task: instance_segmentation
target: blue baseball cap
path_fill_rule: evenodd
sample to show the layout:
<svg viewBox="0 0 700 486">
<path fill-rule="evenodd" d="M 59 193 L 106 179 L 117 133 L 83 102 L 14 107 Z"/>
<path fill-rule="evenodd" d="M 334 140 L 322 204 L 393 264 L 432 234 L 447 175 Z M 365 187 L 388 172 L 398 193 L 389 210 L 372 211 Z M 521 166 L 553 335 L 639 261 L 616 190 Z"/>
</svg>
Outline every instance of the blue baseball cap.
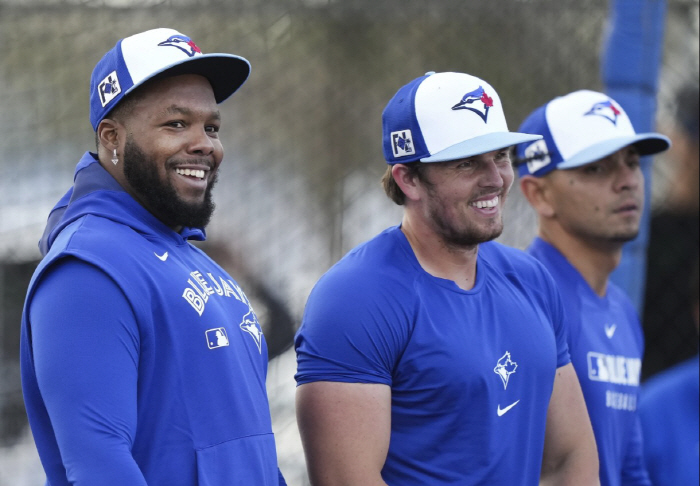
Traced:
<svg viewBox="0 0 700 486">
<path fill-rule="evenodd" d="M 158 28 L 133 35 L 120 40 L 97 64 L 92 72 L 90 94 L 90 121 L 95 131 L 99 123 L 124 97 L 147 81 L 154 78 L 185 74 L 197 74 L 206 77 L 212 85 L 216 102 L 221 103 L 235 92 L 248 78 L 250 71 L 250 64 L 245 58 L 230 54 L 203 54 L 199 47 L 187 36 L 175 30 L 166 28 Z"/>
<path fill-rule="evenodd" d="M 470 157 L 522 143 L 542 139 L 541 135 L 509 132 L 500 99 L 493 86 L 478 78 L 467 74 L 450 72 L 438 73 L 430 72 L 402 87 L 389 102 L 382 115 L 383 127 L 383 150 L 387 164 L 407 163 L 416 161 L 427 162 L 442 162 Z"/>
<path fill-rule="evenodd" d="M 629 118 L 623 108 L 615 101 L 605 94 L 588 90 L 580 90 L 564 96 L 558 97 L 533 111 L 520 126 L 520 130 L 541 134 L 543 138 L 537 141 L 519 144 L 516 148 L 517 159 L 521 160 L 518 170 L 520 176 L 529 175 L 541 177 L 555 169 L 570 169 L 588 164 L 604 158 L 629 145 L 634 145 L 641 155 L 650 155 L 665 151 L 670 147 L 670 140 L 663 135 L 656 133 L 636 133 Z"/>
</svg>

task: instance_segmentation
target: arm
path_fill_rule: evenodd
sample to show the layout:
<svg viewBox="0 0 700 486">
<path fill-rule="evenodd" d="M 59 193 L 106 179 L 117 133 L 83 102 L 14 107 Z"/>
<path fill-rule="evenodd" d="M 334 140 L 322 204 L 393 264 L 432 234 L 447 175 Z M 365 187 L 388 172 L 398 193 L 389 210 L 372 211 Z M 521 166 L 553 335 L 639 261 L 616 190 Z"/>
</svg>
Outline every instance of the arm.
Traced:
<svg viewBox="0 0 700 486">
<path fill-rule="evenodd" d="M 58 263 L 42 278 L 29 309 L 32 331 L 32 347 L 38 384 L 57 441 L 67 478 L 70 484 L 112 486 L 122 485 L 145 486 L 146 482 L 131 453 L 131 449 L 136 431 L 138 346 L 138 330 L 129 304 L 122 292 L 104 273 L 92 266 L 70 258 Z"/>
<path fill-rule="evenodd" d="M 599 468 L 596 444 L 583 396 L 573 365 L 570 363 L 557 369 L 552 395 L 548 409 L 546 425 L 544 452 L 540 485 L 572 486 L 599 485 Z"/>
<path fill-rule="evenodd" d="M 307 466 L 312 486 L 387 486 L 380 475 L 387 456 L 390 439 L 391 417 L 391 390 L 389 386 L 380 384 L 327 382 L 316 382 L 300 385 L 297 390 L 296 401 L 297 419 L 307 462 Z"/>
</svg>

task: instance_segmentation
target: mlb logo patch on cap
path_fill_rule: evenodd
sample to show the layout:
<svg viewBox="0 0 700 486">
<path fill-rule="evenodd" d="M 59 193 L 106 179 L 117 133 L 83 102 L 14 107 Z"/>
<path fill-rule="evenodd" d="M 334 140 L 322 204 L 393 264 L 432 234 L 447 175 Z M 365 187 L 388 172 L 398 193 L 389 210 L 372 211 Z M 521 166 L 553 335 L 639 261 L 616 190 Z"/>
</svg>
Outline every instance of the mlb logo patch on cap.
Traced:
<svg viewBox="0 0 700 486">
<path fill-rule="evenodd" d="M 198 74 L 207 78 L 212 86 L 217 103 L 222 102 L 237 90 L 247 79 L 250 71 L 250 65 L 246 59 L 230 54 L 203 54 L 201 50 L 191 38 L 172 29 L 158 28 L 130 36 L 119 41 L 97 64 L 92 72 L 90 99 L 90 121 L 95 131 L 99 123 L 119 102 L 122 98 L 147 81 L 159 77 L 184 74 Z"/>
<path fill-rule="evenodd" d="M 636 133 L 624 109 L 614 100 L 602 93 L 586 90 L 580 90 L 555 99 L 533 111 L 520 126 L 520 130 L 542 135 L 543 139 L 537 142 L 519 144 L 516 149 L 517 156 L 520 161 L 518 171 L 520 175 L 543 176 L 555 169 L 570 169 L 591 163 L 604 158 L 629 145 L 634 145 L 641 155 L 651 155 L 666 150 L 670 145 L 669 138 L 657 133 Z"/>
<path fill-rule="evenodd" d="M 509 147 L 518 143 L 540 139 L 539 135 L 509 132 L 500 99 L 494 88 L 485 81 L 471 75 L 460 73 L 435 73 L 431 72 L 409 83 L 400 89 L 388 104 L 383 113 L 383 148 L 386 161 L 390 164 L 415 162 L 440 162 L 459 159 Z"/>
</svg>

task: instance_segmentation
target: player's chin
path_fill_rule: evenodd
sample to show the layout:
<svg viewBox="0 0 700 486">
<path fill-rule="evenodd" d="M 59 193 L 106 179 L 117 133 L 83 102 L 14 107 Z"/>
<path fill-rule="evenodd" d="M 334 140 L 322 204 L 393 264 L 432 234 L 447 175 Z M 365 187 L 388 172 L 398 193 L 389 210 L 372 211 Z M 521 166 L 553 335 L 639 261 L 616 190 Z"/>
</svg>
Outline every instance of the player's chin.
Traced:
<svg viewBox="0 0 700 486">
<path fill-rule="evenodd" d="M 632 228 L 625 230 L 620 230 L 614 233 L 610 237 L 610 241 L 620 243 L 626 243 L 633 240 L 638 236 L 639 232 L 638 226 L 633 229 Z"/>
</svg>

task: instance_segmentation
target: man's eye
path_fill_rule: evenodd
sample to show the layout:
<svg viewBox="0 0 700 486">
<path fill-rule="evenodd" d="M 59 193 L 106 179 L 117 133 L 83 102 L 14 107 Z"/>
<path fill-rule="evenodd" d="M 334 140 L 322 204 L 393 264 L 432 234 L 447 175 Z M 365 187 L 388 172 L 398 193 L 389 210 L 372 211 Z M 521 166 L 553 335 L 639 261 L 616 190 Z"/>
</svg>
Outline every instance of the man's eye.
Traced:
<svg viewBox="0 0 700 486">
<path fill-rule="evenodd" d="M 584 173 L 591 174 L 593 174 L 602 172 L 602 170 L 601 166 L 594 164 L 590 164 L 584 168 Z"/>
</svg>

